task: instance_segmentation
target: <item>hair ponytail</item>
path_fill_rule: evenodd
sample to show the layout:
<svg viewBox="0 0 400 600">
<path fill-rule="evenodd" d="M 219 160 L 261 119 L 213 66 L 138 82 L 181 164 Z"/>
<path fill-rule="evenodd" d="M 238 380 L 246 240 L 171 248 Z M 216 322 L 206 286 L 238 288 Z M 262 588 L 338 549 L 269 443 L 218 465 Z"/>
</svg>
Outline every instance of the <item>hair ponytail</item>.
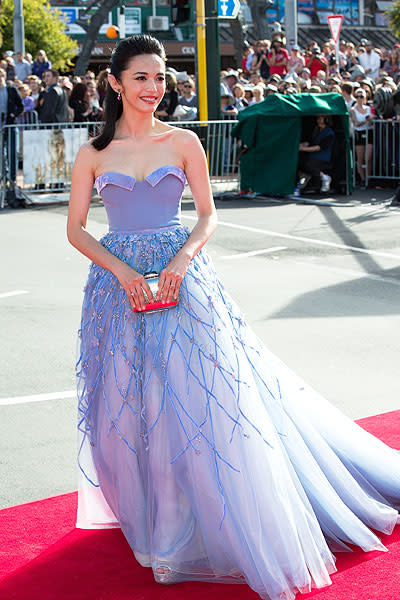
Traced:
<svg viewBox="0 0 400 600">
<path fill-rule="evenodd" d="M 123 110 L 122 101 L 117 99 L 117 94 L 113 89 L 109 83 L 107 85 L 106 94 L 103 102 L 104 106 L 104 123 L 100 134 L 91 141 L 93 147 L 97 150 L 103 150 L 112 140 L 115 133 L 116 123 L 122 114 Z"/>
<path fill-rule="evenodd" d="M 136 56 L 144 54 L 156 54 L 165 61 L 165 50 L 162 44 L 155 38 L 147 34 L 136 34 L 122 40 L 117 44 L 112 53 L 111 58 L 110 72 L 119 82 L 121 79 L 121 73 L 128 68 L 130 59 Z M 123 110 L 122 100 L 118 100 L 117 94 L 108 82 L 106 93 L 104 100 L 104 123 L 100 134 L 93 139 L 91 143 L 96 150 L 102 150 L 111 142 L 115 134 L 116 124 L 117 120 L 121 117 Z"/>
</svg>

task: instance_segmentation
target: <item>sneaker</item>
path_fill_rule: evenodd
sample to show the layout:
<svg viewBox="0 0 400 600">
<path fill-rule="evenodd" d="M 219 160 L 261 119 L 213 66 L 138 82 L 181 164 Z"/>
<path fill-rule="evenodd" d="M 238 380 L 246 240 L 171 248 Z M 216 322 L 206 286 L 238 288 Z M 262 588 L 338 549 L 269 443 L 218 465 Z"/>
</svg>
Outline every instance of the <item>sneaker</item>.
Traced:
<svg viewBox="0 0 400 600">
<path fill-rule="evenodd" d="M 301 191 L 302 190 L 306 187 L 309 182 L 311 178 L 311 175 L 305 175 L 300 179 L 298 187 Z"/>
<path fill-rule="evenodd" d="M 322 175 L 322 181 L 321 188 L 321 192 L 327 192 L 330 190 L 330 186 L 332 178 L 328 175 Z"/>
</svg>

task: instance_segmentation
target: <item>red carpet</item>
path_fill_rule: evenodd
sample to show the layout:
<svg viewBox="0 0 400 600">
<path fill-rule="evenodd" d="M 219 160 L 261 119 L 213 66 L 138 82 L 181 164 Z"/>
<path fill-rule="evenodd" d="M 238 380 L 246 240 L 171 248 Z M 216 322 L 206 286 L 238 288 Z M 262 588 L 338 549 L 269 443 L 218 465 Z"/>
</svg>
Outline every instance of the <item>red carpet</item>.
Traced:
<svg viewBox="0 0 400 600">
<path fill-rule="evenodd" d="M 74 528 L 77 500 L 77 493 L 67 494 L 0 510 L 0 600 L 178 600 L 214 598 L 221 600 L 255 600 L 259 597 L 245 585 L 230 585 L 195 583 L 184 583 L 167 587 L 155 583 L 150 569 L 142 568 L 137 564 L 127 543 L 120 530 L 82 530 Z M 390 552 L 377 552 L 365 553 L 358 549 L 351 553 L 338 553 L 337 564 L 338 572 L 332 576 L 332 586 L 304 595 L 299 595 L 296 600 L 400 600 L 400 525 L 390 537 L 379 535 Z M 396 449 L 400 449 L 400 410 L 360 420 L 363 427 Z"/>
</svg>

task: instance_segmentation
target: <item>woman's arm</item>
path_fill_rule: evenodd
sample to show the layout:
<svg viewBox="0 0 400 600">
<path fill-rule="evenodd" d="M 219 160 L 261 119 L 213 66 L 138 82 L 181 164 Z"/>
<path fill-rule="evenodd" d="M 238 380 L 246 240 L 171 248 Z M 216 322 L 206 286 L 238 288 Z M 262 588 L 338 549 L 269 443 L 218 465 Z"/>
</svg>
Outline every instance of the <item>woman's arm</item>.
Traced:
<svg viewBox="0 0 400 600">
<path fill-rule="evenodd" d="M 97 151 L 89 143 L 85 143 L 80 149 L 75 160 L 72 172 L 72 177 L 67 226 L 67 235 L 69 242 L 92 261 L 102 267 L 106 268 L 116 276 L 125 290 L 132 305 L 144 308 L 145 302 L 143 288 L 150 299 L 152 297 L 152 293 L 143 275 L 138 273 L 128 265 L 103 247 L 101 243 L 86 231 L 87 219 L 93 187 Z"/>
<path fill-rule="evenodd" d="M 255 55 L 253 55 L 249 70 L 251 71 L 256 69 L 257 68 L 258 60 L 256 53 L 253 54 Z"/>
<path fill-rule="evenodd" d="M 308 152 L 316 152 L 322 149 L 321 148 L 319 145 L 315 145 L 313 146 L 305 146 L 301 147 L 301 151 Z"/>
<path fill-rule="evenodd" d="M 173 288 L 177 292 L 191 260 L 201 249 L 216 229 L 217 223 L 217 215 L 212 193 L 205 153 L 197 135 L 189 130 L 183 129 L 176 133 L 176 145 L 182 157 L 185 172 L 193 197 L 198 219 L 196 224 L 192 230 L 188 239 L 169 264 L 161 271 L 157 299 L 164 301 L 171 301 L 173 297 Z"/>
</svg>

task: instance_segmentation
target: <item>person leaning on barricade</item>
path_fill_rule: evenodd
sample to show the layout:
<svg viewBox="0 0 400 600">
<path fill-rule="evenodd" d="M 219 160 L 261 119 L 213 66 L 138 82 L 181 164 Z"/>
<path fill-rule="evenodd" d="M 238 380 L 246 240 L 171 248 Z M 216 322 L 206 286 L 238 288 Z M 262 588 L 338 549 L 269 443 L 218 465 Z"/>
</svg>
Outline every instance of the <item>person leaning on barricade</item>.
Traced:
<svg viewBox="0 0 400 600">
<path fill-rule="evenodd" d="M 66 92 L 58 83 L 59 74 L 57 70 L 53 69 L 48 69 L 43 74 L 46 90 L 43 96 L 43 101 L 39 109 L 39 118 L 42 123 L 62 123 L 69 122 L 68 100 L 68 96 Z"/>
<path fill-rule="evenodd" d="M 373 118 L 371 107 L 367 103 L 366 91 L 360 87 L 355 93 L 356 103 L 350 111 L 350 117 L 354 126 L 355 138 L 355 147 L 358 173 L 361 184 L 361 189 L 365 189 L 366 183 L 367 169 L 369 174 L 371 171 L 371 165 L 373 146 L 373 134 L 370 123 Z"/>
<path fill-rule="evenodd" d="M 88 89 L 86 84 L 81 82 L 76 84 L 73 88 L 71 94 L 69 98 L 69 105 L 73 112 L 73 122 L 87 122 L 91 121 L 92 107 L 90 100 L 89 93 Z"/>
</svg>

